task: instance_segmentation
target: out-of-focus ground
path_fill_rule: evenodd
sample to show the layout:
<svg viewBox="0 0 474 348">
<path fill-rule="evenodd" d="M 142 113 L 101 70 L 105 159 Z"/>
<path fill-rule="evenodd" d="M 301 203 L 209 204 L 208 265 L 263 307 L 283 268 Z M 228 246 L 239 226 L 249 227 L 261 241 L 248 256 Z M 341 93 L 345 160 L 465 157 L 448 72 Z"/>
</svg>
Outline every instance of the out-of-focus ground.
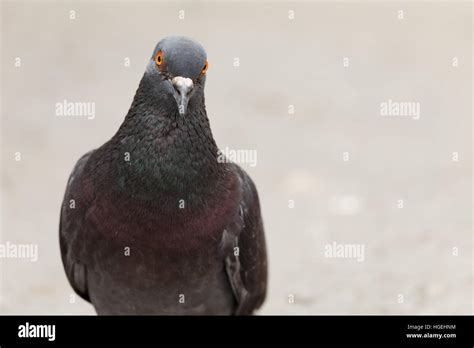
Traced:
<svg viewBox="0 0 474 348">
<path fill-rule="evenodd" d="M 207 108 L 215 139 L 221 148 L 258 150 L 258 166 L 243 165 L 257 184 L 262 206 L 269 253 L 270 273 L 268 299 L 259 314 L 392 314 L 473 313 L 471 125 L 472 4 L 444 2 L 352 3 L 160 2 L 1 2 L 2 95 L 1 128 L 2 177 L 1 242 L 39 244 L 39 260 L 1 259 L 0 314 L 94 314 L 93 307 L 80 299 L 71 304 L 71 290 L 62 268 L 58 242 L 59 211 L 68 175 L 80 155 L 108 140 L 121 125 L 155 44 L 166 35 L 177 34 L 194 37 L 206 47 L 210 64 L 206 89 Z M 420 119 L 380 115 L 380 103 L 390 100 L 420 103 Z M 96 103 L 96 118 L 55 116 L 55 103 L 64 101 Z M 334 242 L 364 245 L 364 260 L 325 257 L 325 246 Z M 21 152 L 21 161 L 15 161 L 15 152 Z M 453 161 L 453 152 L 459 152 L 459 161 Z M 182 9 L 186 10 L 184 20 L 178 17 Z M 21 58 L 21 66 L 15 67 L 16 57 Z M 294 10 L 294 20 L 289 19 L 289 10 Z M 124 66 L 127 57 L 131 66 Z"/>
</svg>

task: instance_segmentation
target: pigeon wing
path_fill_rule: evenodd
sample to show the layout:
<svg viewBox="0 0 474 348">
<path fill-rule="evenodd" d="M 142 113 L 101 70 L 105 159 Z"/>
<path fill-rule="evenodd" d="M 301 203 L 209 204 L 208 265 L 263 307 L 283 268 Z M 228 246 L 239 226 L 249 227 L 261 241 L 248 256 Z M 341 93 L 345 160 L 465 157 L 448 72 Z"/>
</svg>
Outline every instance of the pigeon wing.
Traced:
<svg viewBox="0 0 474 348">
<path fill-rule="evenodd" d="M 78 261 L 75 253 L 77 246 L 77 242 L 79 242 L 83 223 L 83 219 L 85 215 L 80 208 L 75 206 L 75 202 L 71 201 L 76 197 L 76 191 L 79 186 L 78 183 L 82 175 L 86 163 L 93 151 L 90 151 L 81 157 L 75 166 L 69 178 L 62 206 L 60 220 L 60 250 L 64 268 L 68 279 L 72 287 L 79 296 L 90 302 L 90 298 L 87 285 L 87 270 L 84 264 Z"/>
<path fill-rule="evenodd" d="M 257 190 L 251 178 L 239 167 L 235 166 L 235 170 L 240 182 L 242 198 L 239 205 L 239 210 L 237 220 L 232 223 L 224 232 L 222 242 L 226 251 L 225 266 L 228 278 L 237 302 L 236 315 L 249 315 L 261 306 L 266 296 L 267 278 L 267 259 L 264 232 Z"/>
</svg>

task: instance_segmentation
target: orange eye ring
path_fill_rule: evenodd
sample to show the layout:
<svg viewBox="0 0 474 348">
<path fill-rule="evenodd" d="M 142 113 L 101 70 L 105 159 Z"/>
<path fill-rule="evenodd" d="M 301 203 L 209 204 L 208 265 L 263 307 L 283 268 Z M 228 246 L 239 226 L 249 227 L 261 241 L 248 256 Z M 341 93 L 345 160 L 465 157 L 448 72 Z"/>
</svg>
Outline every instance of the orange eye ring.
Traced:
<svg viewBox="0 0 474 348">
<path fill-rule="evenodd" d="M 155 61 L 156 65 L 160 66 L 163 62 L 163 55 L 161 50 L 160 50 L 155 57 Z"/>
<path fill-rule="evenodd" d="M 203 67 L 201 72 L 201 76 L 205 74 L 208 68 L 208 62 L 207 59 Z"/>
</svg>

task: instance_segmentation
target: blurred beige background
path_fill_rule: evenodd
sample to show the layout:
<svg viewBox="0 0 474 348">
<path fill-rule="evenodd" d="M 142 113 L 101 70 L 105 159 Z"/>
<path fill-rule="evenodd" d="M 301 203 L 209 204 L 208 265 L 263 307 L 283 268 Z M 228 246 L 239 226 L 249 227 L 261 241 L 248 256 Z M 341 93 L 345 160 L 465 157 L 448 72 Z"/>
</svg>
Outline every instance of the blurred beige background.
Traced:
<svg viewBox="0 0 474 348">
<path fill-rule="evenodd" d="M 2 177 L 1 243 L 38 244 L 39 260 L 0 258 L 0 314 L 94 314 L 92 306 L 79 299 L 71 304 L 72 290 L 65 277 L 60 258 L 58 240 L 59 211 L 68 175 L 80 155 L 104 143 L 114 134 L 124 118 L 154 46 L 163 37 L 170 34 L 192 36 L 206 47 L 210 64 L 206 89 L 207 110 L 215 138 L 221 148 L 258 150 L 258 166 L 243 165 L 256 182 L 260 195 L 269 250 L 270 276 L 268 298 L 260 314 L 450 314 L 473 313 L 473 269 L 471 113 L 472 89 L 472 3 L 443 2 L 353 2 L 200 2 L 99 2 L 1 1 L 1 81 L 2 85 L 1 130 Z M 55 104 L 64 100 L 75 102 L 95 102 L 96 118 L 55 116 Z M 389 100 L 420 103 L 420 118 L 380 115 L 380 104 Z M 325 257 L 325 246 L 334 242 L 364 245 L 364 260 Z M 185 10 L 185 19 L 179 19 L 179 10 Z M 21 152 L 21 161 L 15 161 L 15 152 Z M 459 161 L 453 161 L 453 152 L 459 153 Z M 239 58 L 240 66 L 234 67 L 234 59 Z M 288 112 L 293 104 L 294 114 Z"/>
</svg>

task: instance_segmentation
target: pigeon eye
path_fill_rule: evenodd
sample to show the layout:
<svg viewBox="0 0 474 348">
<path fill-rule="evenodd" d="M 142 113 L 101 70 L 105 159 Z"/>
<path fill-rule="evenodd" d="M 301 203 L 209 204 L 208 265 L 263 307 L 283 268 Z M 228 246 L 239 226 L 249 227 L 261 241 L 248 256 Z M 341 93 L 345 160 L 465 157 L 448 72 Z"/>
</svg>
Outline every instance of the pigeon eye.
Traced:
<svg viewBox="0 0 474 348">
<path fill-rule="evenodd" d="M 162 52 L 161 49 L 157 54 L 155 58 L 155 61 L 158 66 L 159 66 L 163 63 L 163 59 Z"/>
<path fill-rule="evenodd" d="M 201 72 L 201 76 L 205 74 L 208 68 L 208 64 L 207 59 L 203 67 Z"/>
</svg>

